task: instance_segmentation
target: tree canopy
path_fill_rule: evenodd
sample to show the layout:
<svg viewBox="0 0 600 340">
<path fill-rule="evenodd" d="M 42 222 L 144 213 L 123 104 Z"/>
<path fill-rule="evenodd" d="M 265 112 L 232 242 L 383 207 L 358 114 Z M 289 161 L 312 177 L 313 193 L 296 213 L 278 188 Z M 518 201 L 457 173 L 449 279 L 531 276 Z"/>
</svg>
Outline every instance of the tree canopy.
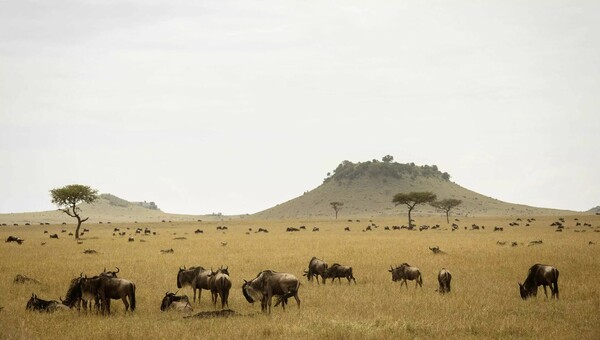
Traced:
<svg viewBox="0 0 600 340">
<path fill-rule="evenodd" d="M 450 198 L 451 199 L 445 199 L 431 202 L 430 205 L 438 209 L 443 210 L 446 214 L 447 219 L 447 223 L 449 223 L 449 216 L 450 210 L 451 210 L 461 204 L 462 204 L 462 200 Z"/>
<path fill-rule="evenodd" d="M 411 192 L 409 193 L 398 193 L 394 196 L 392 201 L 396 206 L 403 205 L 407 206 L 408 210 L 408 224 L 409 228 L 412 224 L 411 213 L 416 206 L 420 204 L 429 203 L 435 201 L 437 197 L 434 193 L 430 192 Z"/>
<path fill-rule="evenodd" d="M 90 218 L 84 218 L 82 219 L 79 213 L 81 209 L 76 205 L 83 203 L 93 203 L 98 197 L 98 191 L 88 186 L 76 184 L 68 185 L 63 187 L 50 190 L 52 200 L 50 201 L 58 206 L 59 210 L 72 217 L 76 218 L 78 222 L 75 235 L 77 240 L 79 237 L 79 231 L 81 224 Z"/>
</svg>

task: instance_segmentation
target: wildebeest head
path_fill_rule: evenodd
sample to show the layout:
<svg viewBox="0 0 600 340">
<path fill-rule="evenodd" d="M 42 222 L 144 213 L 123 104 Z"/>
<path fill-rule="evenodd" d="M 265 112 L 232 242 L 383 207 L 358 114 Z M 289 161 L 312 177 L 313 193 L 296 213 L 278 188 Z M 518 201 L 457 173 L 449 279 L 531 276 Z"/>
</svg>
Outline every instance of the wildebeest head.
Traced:
<svg viewBox="0 0 600 340">
<path fill-rule="evenodd" d="M 532 294 L 527 290 L 523 284 L 519 283 L 518 283 L 520 291 L 520 295 L 523 300 L 524 300 L 531 296 Z"/>
<path fill-rule="evenodd" d="M 180 296 L 176 295 L 178 293 L 176 292 L 174 293 L 167 291 L 161 303 L 161 311 L 166 311 L 164 310 L 170 309 L 169 308 L 173 302 L 182 302 L 190 304 L 189 303 L 189 298 L 185 295 Z"/>
</svg>

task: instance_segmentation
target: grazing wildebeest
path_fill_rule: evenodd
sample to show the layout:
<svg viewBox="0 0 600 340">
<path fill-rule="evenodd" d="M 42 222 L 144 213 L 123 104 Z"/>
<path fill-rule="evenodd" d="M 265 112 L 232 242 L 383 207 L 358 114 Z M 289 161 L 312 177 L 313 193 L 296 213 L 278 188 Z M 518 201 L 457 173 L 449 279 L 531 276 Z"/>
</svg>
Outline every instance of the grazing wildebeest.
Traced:
<svg viewBox="0 0 600 340">
<path fill-rule="evenodd" d="M 198 303 L 200 303 L 202 289 L 210 290 L 209 278 L 211 271 L 207 270 L 200 266 L 195 267 L 191 267 L 187 270 L 185 266 L 179 269 L 177 276 L 177 287 L 180 288 L 187 286 L 190 286 L 193 290 L 194 296 L 193 301 L 196 302 L 196 290 L 198 290 Z"/>
<path fill-rule="evenodd" d="M 32 293 L 31 297 L 27 303 L 26 310 L 36 311 L 43 312 L 53 312 L 60 309 L 67 310 L 69 308 L 58 301 L 52 300 L 47 300 L 39 299 L 36 294 Z"/>
<path fill-rule="evenodd" d="M 438 274 L 438 277 L 439 287 L 438 291 L 443 294 L 445 293 L 449 293 L 451 290 L 451 282 L 452 276 L 450 272 L 446 269 L 442 268 Z"/>
<path fill-rule="evenodd" d="M 169 248 L 171 249 L 160 250 L 160 253 L 166 254 L 169 253 L 174 253 L 174 252 L 173 248 Z"/>
<path fill-rule="evenodd" d="M 244 280 L 242 291 L 246 299 L 250 303 L 254 303 L 255 300 L 261 300 L 261 310 L 264 312 L 268 310 L 268 313 L 271 313 L 272 296 L 277 296 L 278 300 L 275 305 L 276 306 L 281 303 L 284 310 L 288 298 L 294 297 L 300 309 L 300 300 L 298 296 L 298 290 L 300 286 L 299 280 L 293 274 L 276 272 L 271 270 L 264 270 L 257 275 L 257 277 L 249 281 Z"/>
<path fill-rule="evenodd" d="M 341 278 L 346 278 L 350 284 L 352 279 L 356 285 L 356 281 L 353 276 L 353 272 L 352 267 L 348 266 L 341 265 L 335 262 L 331 267 L 325 269 L 323 276 L 324 279 L 328 278 L 332 278 L 332 284 L 337 277 L 340 284 L 341 282 Z"/>
<path fill-rule="evenodd" d="M 407 263 L 403 263 L 395 268 L 390 267 L 389 273 L 391 272 L 393 281 L 401 281 L 400 285 L 405 284 L 408 289 L 407 280 L 416 280 L 415 289 L 418 285 L 422 287 L 422 276 L 418 268 L 411 266 Z"/>
<path fill-rule="evenodd" d="M 220 297 L 222 305 L 222 309 L 224 309 L 226 304 L 228 307 L 228 300 L 229 292 L 231 288 L 232 284 L 230 278 L 229 279 L 228 267 L 224 268 L 220 267 L 216 272 L 211 271 L 209 277 L 209 284 L 212 296 L 212 302 L 216 309 L 217 298 Z"/>
<path fill-rule="evenodd" d="M 538 286 L 542 285 L 544 289 L 544 293 L 548 298 L 546 286 L 550 286 L 551 290 L 551 297 L 559 299 L 559 291 L 558 282 L 559 272 L 554 266 L 539 264 L 535 264 L 528 270 L 528 275 L 523 284 L 519 283 L 520 293 L 522 299 L 526 299 L 531 296 L 537 297 Z"/>
<path fill-rule="evenodd" d="M 345 227 L 344 230 L 345 231 L 350 231 L 350 228 L 349 227 Z"/>
<path fill-rule="evenodd" d="M 197 229 L 196 231 L 195 229 L 195 234 L 199 234 L 203 233 L 203 230 L 199 229 Z"/>
<path fill-rule="evenodd" d="M 49 238 L 50 236 L 51 240 L 52 238 L 56 239 L 60 239 L 59 238 L 57 234 L 50 234 Z"/>
<path fill-rule="evenodd" d="M 165 296 L 162 300 L 160 310 L 163 311 L 174 310 L 189 313 L 193 311 L 192 305 L 190 304 L 189 299 L 187 295 L 177 296 L 176 293 L 166 292 Z"/>
<path fill-rule="evenodd" d="M 328 267 L 327 263 L 315 257 L 312 257 L 309 263 L 308 270 L 308 271 L 305 270 L 303 275 L 307 277 L 308 281 L 312 281 L 313 277 L 316 277 L 316 280 L 319 285 L 319 280 L 318 276 L 321 276 L 323 284 L 324 282 L 325 284 L 325 278 L 323 275 L 324 272 Z"/>
<path fill-rule="evenodd" d="M 128 280 L 100 275 L 90 278 L 85 277 L 80 281 L 82 294 L 82 299 L 88 301 L 92 299 L 100 301 L 102 313 L 107 312 L 110 316 L 110 299 L 121 299 L 124 303 L 126 313 L 130 306 L 132 312 L 135 310 L 136 306 L 135 292 L 136 288 L 134 283 Z"/>
<path fill-rule="evenodd" d="M 5 242 L 7 243 L 10 242 L 16 242 L 20 245 L 25 241 L 19 237 L 11 236 L 9 236 L 6 240 Z"/>
</svg>

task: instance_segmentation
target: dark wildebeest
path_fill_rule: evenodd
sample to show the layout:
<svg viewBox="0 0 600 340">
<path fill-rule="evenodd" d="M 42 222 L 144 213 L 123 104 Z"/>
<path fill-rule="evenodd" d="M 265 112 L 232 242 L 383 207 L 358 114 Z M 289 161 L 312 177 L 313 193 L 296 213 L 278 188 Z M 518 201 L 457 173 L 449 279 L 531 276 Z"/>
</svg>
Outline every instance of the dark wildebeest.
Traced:
<svg viewBox="0 0 600 340">
<path fill-rule="evenodd" d="M 407 263 L 403 263 L 395 268 L 390 267 L 389 273 L 391 272 L 393 281 L 401 281 L 401 287 L 404 283 L 408 289 L 407 280 L 416 280 L 415 289 L 418 285 L 422 287 L 422 276 L 418 268 L 411 266 Z"/>
<path fill-rule="evenodd" d="M 221 297 L 222 309 L 224 309 L 226 304 L 228 307 L 228 300 L 229 292 L 231 288 L 232 284 L 230 278 L 229 279 L 228 267 L 224 268 L 220 267 L 216 272 L 211 271 L 209 277 L 209 284 L 212 296 L 212 302 L 216 309 L 217 298 Z"/>
<path fill-rule="evenodd" d="M 16 242 L 20 245 L 22 244 L 24 240 L 19 237 L 11 236 L 9 236 L 6 240 L 5 242 L 7 243 L 10 242 Z"/>
<path fill-rule="evenodd" d="M 165 296 L 162 301 L 160 309 L 163 311 L 174 310 L 189 313 L 193 311 L 192 305 L 190 304 L 189 299 L 187 295 L 177 296 L 176 293 L 166 292 Z"/>
<path fill-rule="evenodd" d="M 198 290 L 198 303 L 200 303 L 202 289 L 210 290 L 209 280 L 210 270 L 207 270 L 200 266 L 195 267 L 191 267 L 187 270 L 184 265 L 184 267 L 179 269 L 177 276 L 177 287 L 180 288 L 187 286 L 190 286 L 193 290 L 194 296 L 193 301 L 196 302 L 196 290 Z"/>
<path fill-rule="evenodd" d="M 299 309 L 300 305 L 300 300 L 298 296 L 298 290 L 300 286 L 299 280 L 293 274 L 275 272 L 271 270 L 266 270 L 259 273 L 256 278 L 249 281 L 244 280 L 242 288 L 243 295 L 249 303 L 254 303 L 256 299 L 261 301 L 261 309 L 264 313 L 267 309 L 269 314 L 271 312 L 272 297 L 276 295 L 278 299 L 275 306 L 281 303 L 284 310 L 288 298 L 294 297 Z"/>
<path fill-rule="evenodd" d="M 87 301 L 98 298 L 101 304 L 101 308 L 103 315 L 105 311 L 110 315 L 110 299 L 121 299 L 125 306 L 125 312 L 131 307 L 131 311 L 135 311 L 136 305 L 135 292 L 136 288 L 134 283 L 128 280 L 100 275 L 90 278 L 85 277 L 80 281 L 82 294 L 82 299 Z"/>
<path fill-rule="evenodd" d="M 332 278 L 332 284 L 335 280 L 335 278 L 338 278 L 338 282 L 341 283 L 341 278 L 346 278 L 350 284 L 352 279 L 356 285 L 356 281 L 353 276 L 353 272 L 352 267 L 348 266 L 344 266 L 337 263 L 335 263 L 330 267 L 325 269 L 323 276 L 324 279 L 328 278 Z"/>
<path fill-rule="evenodd" d="M 57 234 L 50 234 L 49 238 L 50 236 L 51 240 L 52 238 L 56 239 L 60 239 L 59 238 Z"/>
<path fill-rule="evenodd" d="M 316 280 L 319 285 L 319 280 L 318 276 L 321 276 L 323 284 L 324 282 L 325 284 L 325 278 L 323 274 L 328 267 L 327 263 L 315 257 L 312 257 L 309 263 L 308 270 L 307 272 L 305 269 L 303 276 L 307 276 L 308 281 L 312 281 L 313 277 L 316 277 Z"/>
<path fill-rule="evenodd" d="M 447 253 L 439 249 L 439 246 L 434 246 L 433 248 L 431 247 L 428 248 L 435 254 L 442 255 L 447 254 Z"/>
<path fill-rule="evenodd" d="M 36 294 L 32 293 L 31 297 L 27 303 L 26 310 L 36 311 L 43 312 L 53 312 L 61 309 L 66 310 L 69 309 L 58 301 L 50 300 L 50 301 L 39 299 Z"/>
<path fill-rule="evenodd" d="M 451 290 L 451 282 L 452 276 L 450 272 L 446 269 L 442 268 L 438 274 L 438 277 L 439 287 L 438 291 L 443 294 L 445 293 L 449 293 Z"/>
<path fill-rule="evenodd" d="M 535 264 L 528 270 L 528 275 L 523 284 L 519 283 L 520 293 L 521 297 L 525 299 L 531 296 L 537 296 L 538 286 L 542 285 L 544 289 L 544 293 L 548 298 L 546 286 L 550 286 L 551 290 L 551 297 L 559 299 L 559 291 L 558 282 L 559 272 L 554 266 L 539 264 Z"/>
</svg>

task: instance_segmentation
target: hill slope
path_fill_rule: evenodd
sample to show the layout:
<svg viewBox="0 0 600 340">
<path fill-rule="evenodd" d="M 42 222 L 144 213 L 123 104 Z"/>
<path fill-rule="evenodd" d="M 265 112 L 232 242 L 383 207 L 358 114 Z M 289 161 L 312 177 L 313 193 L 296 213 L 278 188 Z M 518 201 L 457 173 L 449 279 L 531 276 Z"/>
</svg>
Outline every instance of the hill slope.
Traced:
<svg viewBox="0 0 600 340">
<path fill-rule="evenodd" d="M 215 217 L 208 216 L 171 214 L 160 211 L 154 202 L 130 202 L 120 198 L 111 194 L 101 194 L 98 200 L 91 204 L 84 203 L 80 205 L 82 217 L 90 217 L 87 223 L 110 222 L 159 222 L 163 220 L 172 221 L 194 221 L 198 219 L 203 219 L 208 220 Z M 16 223 L 23 224 L 28 222 L 32 224 L 36 224 L 44 222 L 53 223 L 76 223 L 75 219 L 70 217 L 58 210 L 48 211 L 22 213 L 0 214 L 0 221 L 3 223 Z"/>
<path fill-rule="evenodd" d="M 451 182 L 449 174 L 440 172 L 436 166 L 418 166 L 413 163 L 407 164 L 373 161 L 354 163 L 345 160 L 336 169 L 333 175 L 325 179 L 323 184 L 299 197 L 253 215 L 253 217 L 269 219 L 323 217 L 331 217 L 335 214 L 329 203 L 334 201 L 343 202 L 343 207 L 339 214 L 339 218 L 359 216 L 365 217 L 402 214 L 408 210 L 404 207 L 395 207 L 391 201 L 394 194 L 401 192 L 422 191 L 431 191 L 437 195 L 438 199 L 455 198 L 464 202 L 451 213 L 454 215 L 472 216 L 485 215 L 550 215 L 576 213 L 571 211 L 540 208 L 503 202 L 474 192 Z M 441 214 L 429 205 L 416 207 L 414 212 L 422 214 Z"/>
</svg>

